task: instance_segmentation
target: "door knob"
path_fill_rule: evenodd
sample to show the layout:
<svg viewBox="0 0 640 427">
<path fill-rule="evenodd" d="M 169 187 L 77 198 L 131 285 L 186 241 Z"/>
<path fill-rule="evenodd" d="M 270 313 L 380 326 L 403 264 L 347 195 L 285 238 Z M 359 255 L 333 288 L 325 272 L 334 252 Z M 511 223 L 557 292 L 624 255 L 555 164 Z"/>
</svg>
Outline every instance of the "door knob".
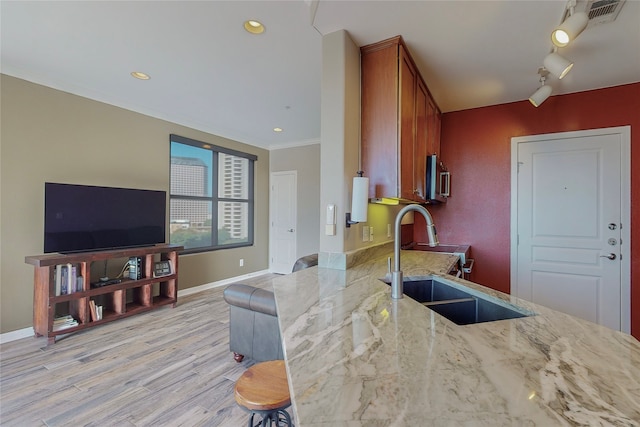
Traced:
<svg viewBox="0 0 640 427">
<path fill-rule="evenodd" d="M 294 229 L 292 228 L 287 230 L 289 232 L 294 232 Z"/>
<path fill-rule="evenodd" d="M 599 257 L 607 258 L 611 260 L 615 260 L 617 258 L 616 255 L 617 254 L 611 253 L 608 255 L 602 255 Z"/>
</svg>

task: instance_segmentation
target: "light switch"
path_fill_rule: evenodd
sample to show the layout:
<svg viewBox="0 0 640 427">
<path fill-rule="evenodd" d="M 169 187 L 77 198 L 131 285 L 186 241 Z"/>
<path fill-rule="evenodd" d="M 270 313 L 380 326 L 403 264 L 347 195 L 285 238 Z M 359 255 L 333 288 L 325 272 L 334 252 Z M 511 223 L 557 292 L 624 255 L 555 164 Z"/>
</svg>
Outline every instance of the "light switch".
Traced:
<svg viewBox="0 0 640 427">
<path fill-rule="evenodd" d="M 333 236 L 336 235 L 336 224 L 328 225 L 329 224 L 325 225 L 325 234 L 329 236 Z"/>
</svg>

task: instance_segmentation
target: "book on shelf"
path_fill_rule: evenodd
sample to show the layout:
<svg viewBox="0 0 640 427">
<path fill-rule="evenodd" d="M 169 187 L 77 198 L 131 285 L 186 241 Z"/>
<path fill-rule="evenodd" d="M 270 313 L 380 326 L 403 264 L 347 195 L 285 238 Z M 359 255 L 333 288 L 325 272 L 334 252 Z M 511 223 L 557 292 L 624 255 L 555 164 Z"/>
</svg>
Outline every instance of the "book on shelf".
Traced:
<svg viewBox="0 0 640 427">
<path fill-rule="evenodd" d="M 67 285 L 69 294 L 77 292 L 76 291 L 76 281 L 77 273 L 76 266 L 69 263 L 67 265 L 68 277 L 68 281 Z"/>
<path fill-rule="evenodd" d="M 89 304 L 90 308 L 90 313 L 91 319 L 92 321 L 96 321 L 99 320 L 98 317 L 97 312 L 96 305 L 94 300 L 90 300 Z"/>
<path fill-rule="evenodd" d="M 84 279 L 82 276 L 78 276 L 78 267 L 73 264 L 69 263 L 65 264 L 56 265 L 54 277 L 55 287 L 55 292 L 56 296 L 71 294 L 77 292 L 83 291 Z"/>
<path fill-rule="evenodd" d="M 61 290 L 60 295 L 66 295 L 69 293 L 68 290 L 68 270 L 67 265 L 60 265 L 59 267 L 61 271 L 61 275 L 60 284 Z"/>
<path fill-rule="evenodd" d="M 61 267 L 62 266 L 58 265 L 55 268 L 55 280 L 54 278 L 55 286 L 55 295 L 57 296 L 61 295 L 61 285 L 62 281 L 61 274 Z"/>
<path fill-rule="evenodd" d="M 102 320 L 102 317 L 103 307 L 96 304 L 94 300 L 90 300 L 89 304 L 91 320 L 94 321 Z"/>
<path fill-rule="evenodd" d="M 53 331 L 57 331 L 62 330 L 73 327 L 78 326 L 79 324 L 76 319 L 75 319 L 70 315 L 63 316 L 57 317 L 53 319 Z"/>
<path fill-rule="evenodd" d="M 57 323 L 63 323 L 71 321 L 72 321 L 75 319 L 69 314 L 61 316 L 59 316 L 54 318 L 54 324 Z"/>
<path fill-rule="evenodd" d="M 81 275 L 76 277 L 76 290 L 77 292 L 81 292 L 84 291 L 84 279 Z"/>
</svg>

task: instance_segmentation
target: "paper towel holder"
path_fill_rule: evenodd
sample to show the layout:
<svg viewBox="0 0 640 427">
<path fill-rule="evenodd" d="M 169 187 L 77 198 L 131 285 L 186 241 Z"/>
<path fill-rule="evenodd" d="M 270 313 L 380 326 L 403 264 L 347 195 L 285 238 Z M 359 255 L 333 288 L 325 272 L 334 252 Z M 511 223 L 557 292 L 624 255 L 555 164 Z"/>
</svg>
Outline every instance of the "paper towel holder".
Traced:
<svg viewBox="0 0 640 427">
<path fill-rule="evenodd" d="M 363 222 L 367 222 L 368 194 L 369 178 L 363 176 L 364 171 L 357 171 L 358 176 L 353 178 L 351 212 L 346 212 L 346 227 L 349 228 L 354 224 Z"/>
</svg>

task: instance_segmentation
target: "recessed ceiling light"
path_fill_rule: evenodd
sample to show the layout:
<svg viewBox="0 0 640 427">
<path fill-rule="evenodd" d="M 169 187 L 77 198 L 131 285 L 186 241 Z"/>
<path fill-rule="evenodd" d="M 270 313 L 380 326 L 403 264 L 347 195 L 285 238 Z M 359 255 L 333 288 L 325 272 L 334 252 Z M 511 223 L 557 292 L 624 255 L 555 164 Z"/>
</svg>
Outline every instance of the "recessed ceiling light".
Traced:
<svg viewBox="0 0 640 427">
<path fill-rule="evenodd" d="M 136 71 L 130 73 L 135 78 L 142 80 L 149 80 L 150 78 L 150 76 L 142 72 Z"/>
<path fill-rule="evenodd" d="M 275 132 L 282 132 L 283 130 L 282 128 L 276 127 L 272 130 Z"/>
<path fill-rule="evenodd" d="M 254 20 L 248 20 L 244 22 L 244 27 L 247 32 L 254 34 L 260 34 L 264 32 L 265 28 L 263 24 L 258 21 Z"/>
</svg>

